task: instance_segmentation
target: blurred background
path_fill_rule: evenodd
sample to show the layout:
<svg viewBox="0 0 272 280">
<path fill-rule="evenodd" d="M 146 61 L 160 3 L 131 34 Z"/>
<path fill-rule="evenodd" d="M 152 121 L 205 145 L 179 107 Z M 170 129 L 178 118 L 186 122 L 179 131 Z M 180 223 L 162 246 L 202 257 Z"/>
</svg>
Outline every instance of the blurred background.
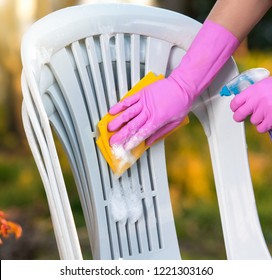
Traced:
<svg viewBox="0 0 272 280">
<path fill-rule="evenodd" d="M 91 2 L 123 2 L 157 6 L 177 11 L 203 22 L 215 2 L 211 0 L 166 0 L 116 1 L 36 0 L 0 0 L 0 16 L 1 20 L 0 29 L 0 210 L 5 211 L 9 218 L 23 226 L 23 236 L 17 240 L 13 238 L 3 239 L 4 243 L 0 247 L 0 259 L 59 259 L 44 190 L 37 169 L 29 149 L 22 126 L 21 117 L 21 105 L 22 99 L 20 81 L 21 72 L 20 49 L 20 43 L 22 35 L 31 23 L 51 12 L 68 6 Z M 184 259 L 226 259 L 213 177 L 206 138 L 200 125 L 194 116 L 190 116 L 191 121 L 189 125 L 178 131 L 166 140 L 166 150 L 171 196 L 178 235 Z M 271 142 L 267 134 L 258 134 L 255 128 L 245 121 L 250 165 L 257 205 L 264 234 L 271 253 L 272 253 L 272 156 Z M 235 59 L 241 71 L 254 67 L 264 67 L 272 71 L 272 14 L 270 11 L 251 33 L 235 54 Z M 70 191 L 71 203 L 76 216 L 78 226 L 82 228 L 81 237 L 83 241 L 82 246 L 88 246 L 87 236 L 83 228 L 83 219 L 79 203 L 75 193 Z M 66 182 L 69 187 L 75 185 L 66 158 L 61 154 L 61 159 Z"/>
</svg>

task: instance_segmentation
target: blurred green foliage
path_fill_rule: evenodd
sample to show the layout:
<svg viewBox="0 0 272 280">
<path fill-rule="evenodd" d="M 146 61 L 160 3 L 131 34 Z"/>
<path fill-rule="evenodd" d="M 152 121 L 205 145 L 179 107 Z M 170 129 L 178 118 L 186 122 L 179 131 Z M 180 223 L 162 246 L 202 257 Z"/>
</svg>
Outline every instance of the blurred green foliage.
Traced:
<svg viewBox="0 0 272 280">
<path fill-rule="evenodd" d="M 212 8 L 216 1 L 217 0 L 174 0 L 170 1 L 166 0 L 157 0 L 158 5 L 162 7 L 182 13 L 191 17 L 203 23 Z M 248 39 L 248 46 L 250 50 L 267 50 L 267 51 L 271 50 L 272 40 L 272 27 L 271 29 L 272 21 L 272 10 L 269 10 L 264 16 L 261 21 L 259 21 L 249 34 Z"/>
</svg>

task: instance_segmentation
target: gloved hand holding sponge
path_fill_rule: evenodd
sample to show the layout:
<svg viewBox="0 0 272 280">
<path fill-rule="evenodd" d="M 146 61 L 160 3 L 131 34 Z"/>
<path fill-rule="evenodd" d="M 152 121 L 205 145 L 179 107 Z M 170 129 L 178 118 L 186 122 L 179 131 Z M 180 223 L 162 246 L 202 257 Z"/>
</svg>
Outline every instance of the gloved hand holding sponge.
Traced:
<svg viewBox="0 0 272 280">
<path fill-rule="evenodd" d="M 191 109 L 194 101 L 212 82 L 215 77 L 240 44 L 238 38 L 221 25 L 207 18 L 187 52 L 182 59 L 178 67 L 167 77 L 156 81 L 141 89 L 133 95 L 123 99 L 109 110 L 111 117 L 106 124 L 110 136 L 106 139 L 110 145 L 107 149 L 118 147 L 122 147 L 123 151 L 132 151 L 144 142 L 144 148 L 141 152 L 152 144 L 157 140 L 162 138 L 167 135 L 184 122 L 184 120 Z M 239 121 L 243 121 L 247 116 L 252 115 L 251 122 L 256 125 L 259 132 L 266 132 L 272 128 L 272 78 L 270 77 L 256 83 L 236 96 L 231 103 L 231 108 L 234 112 L 234 120 Z M 120 169 L 119 175 L 128 167 Z"/>
<path fill-rule="evenodd" d="M 189 49 L 181 61 L 178 67 L 174 69 L 170 76 L 145 88 L 134 96 L 126 99 L 112 107 L 109 112 L 113 115 L 122 113 L 107 125 L 110 132 L 117 131 L 110 139 L 110 145 L 123 145 L 126 150 L 130 150 L 145 140 L 149 146 L 157 140 L 180 124 L 190 110 L 193 102 L 211 83 L 216 75 L 240 44 L 239 40 L 230 32 L 222 26 L 210 20 L 206 20 Z M 251 123 L 256 126 L 258 131 L 262 133 L 269 131 L 272 127 L 272 78 L 269 77 L 251 86 L 235 97 L 231 103 L 231 108 L 234 113 L 234 120 L 238 122 L 245 120 L 251 114 Z"/>
<path fill-rule="evenodd" d="M 145 139 L 148 146 L 179 125 L 188 113 L 194 101 L 210 84 L 219 71 L 240 44 L 238 39 L 230 32 L 222 26 L 210 20 L 206 20 L 197 35 L 187 52 L 182 59 L 178 67 L 166 78 L 148 86 L 133 96 L 125 99 L 114 106 L 110 109 L 109 113 L 113 115 L 120 114 L 108 124 L 108 130 L 115 133 L 110 139 L 110 146 L 122 145 L 127 151 L 135 147 Z"/>
</svg>

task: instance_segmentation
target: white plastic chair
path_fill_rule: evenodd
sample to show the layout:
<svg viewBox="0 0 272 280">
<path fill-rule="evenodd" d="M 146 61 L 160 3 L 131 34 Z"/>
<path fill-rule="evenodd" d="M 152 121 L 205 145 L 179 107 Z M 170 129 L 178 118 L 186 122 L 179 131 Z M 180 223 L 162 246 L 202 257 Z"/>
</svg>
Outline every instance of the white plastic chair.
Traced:
<svg viewBox="0 0 272 280">
<path fill-rule="evenodd" d="M 168 187 L 163 141 L 150 148 L 133 167 L 118 180 L 113 175 L 99 151 L 95 143 L 97 123 L 113 104 L 149 71 L 159 74 L 168 74 L 178 63 L 188 48 L 201 25 L 194 20 L 183 15 L 162 9 L 128 4 L 92 4 L 67 8 L 53 13 L 33 24 L 23 38 L 21 52 L 23 67 L 22 79 L 23 101 L 22 115 L 26 134 L 45 187 L 58 247 L 61 259 L 81 259 L 82 255 L 75 225 L 51 129 L 53 127 L 61 141 L 69 159 L 79 193 L 88 232 L 92 254 L 95 259 L 180 259 L 180 253 L 174 223 Z M 228 98 L 212 98 L 226 82 L 238 73 L 234 61 L 230 59 L 208 90 L 199 99 L 194 111 L 202 123 L 209 142 L 227 255 L 228 259 L 269 259 L 270 255 L 265 243 L 257 214 L 248 163 L 243 125 L 233 122 Z M 144 215 L 136 223 L 124 222 L 115 222 L 111 217 L 109 202 L 112 188 L 122 185 L 128 187 L 136 182 L 140 189 Z"/>
</svg>

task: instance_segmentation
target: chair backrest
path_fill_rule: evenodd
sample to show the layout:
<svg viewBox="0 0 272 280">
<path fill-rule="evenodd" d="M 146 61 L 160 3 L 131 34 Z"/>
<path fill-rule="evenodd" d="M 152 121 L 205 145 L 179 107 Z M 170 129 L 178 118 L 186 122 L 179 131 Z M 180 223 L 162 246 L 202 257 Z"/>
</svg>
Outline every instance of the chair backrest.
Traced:
<svg viewBox="0 0 272 280">
<path fill-rule="evenodd" d="M 119 4 L 95 4 L 72 7 L 58 11 L 47 16 L 33 25 L 23 38 L 21 54 L 23 65 L 22 85 L 24 98 L 23 117 L 26 133 L 45 186 L 61 258 L 81 258 L 81 252 L 65 186 L 51 130 L 53 126 L 67 153 L 75 179 L 88 231 L 93 257 L 99 259 L 179 259 L 180 255 L 169 195 L 163 141 L 151 147 L 131 169 L 118 179 L 114 177 L 95 144 L 96 126 L 101 117 L 141 78 L 150 71 L 167 75 L 178 63 L 190 45 L 201 25 L 192 19 L 180 14 L 161 9 L 143 6 Z M 233 124 L 228 107 L 229 99 L 213 99 L 222 85 L 238 73 L 234 61 L 230 59 L 210 88 L 200 98 L 194 112 L 199 118 L 209 139 L 227 253 L 229 258 L 264 258 L 269 256 L 260 228 L 253 196 L 242 124 Z M 120 208 L 124 207 L 122 213 L 115 213 L 111 202 L 116 194 Z M 122 216 L 124 212 L 134 212 L 140 209 L 141 213 L 134 221 L 129 213 Z M 137 209 L 127 209 L 131 201 L 136 201 Z M 241 153 L 238 158 L 228 153 L 228 149 Z M 252 250 L 248 249 L 249 243 L 258 240 Z M 245 214 L 254 221 L 253 231 L 251 221 L 245 220 Z M 237 213 L 244 215 L 237 220 Z M 250 240 L 245 242 L 244 237 Z"/>
</svg>

